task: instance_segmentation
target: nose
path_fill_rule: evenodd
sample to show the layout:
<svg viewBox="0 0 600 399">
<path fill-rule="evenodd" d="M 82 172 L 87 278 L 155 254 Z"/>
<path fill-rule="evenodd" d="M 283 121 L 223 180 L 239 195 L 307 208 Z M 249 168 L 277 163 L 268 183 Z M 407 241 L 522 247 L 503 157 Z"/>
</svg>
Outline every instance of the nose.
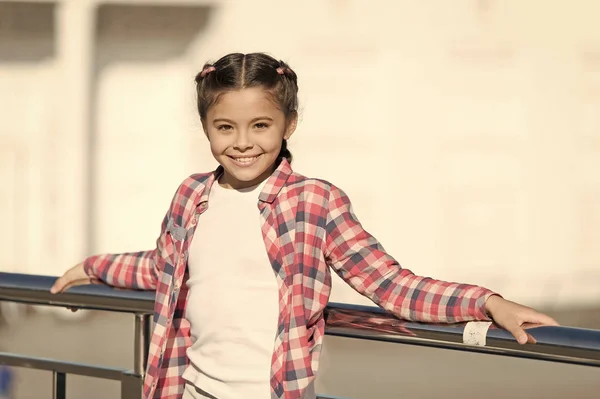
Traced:
<svg viewBox="0 0 600 399">
<path fill-rule="evenodd" d="M 252 148 L 254 146 L 253 145 L 250 140 L 249 137 L 248 133 L 244 130 L 238 130 L 238 134 L 236 135 L 236 139 L 233 146 L 236 150 L 240 151 L 244 151 Z"/>
</svg>

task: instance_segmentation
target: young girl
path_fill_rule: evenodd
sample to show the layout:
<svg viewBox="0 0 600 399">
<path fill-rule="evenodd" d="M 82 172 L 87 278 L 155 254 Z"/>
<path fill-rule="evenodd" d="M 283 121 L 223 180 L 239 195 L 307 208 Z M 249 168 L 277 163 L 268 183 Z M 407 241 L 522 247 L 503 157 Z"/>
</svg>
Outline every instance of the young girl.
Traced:
<svg viewBox="0 0 600 399">
<path fill-rule="evenodd" d="M 220 399 L 255 398 L 315 399 L 313 384 L 318 368 L 325 324 L 323 313 L 331 290 L 330 268 L 360 293 L 399 318 L 418 321 L 447 323 L 491 319 L 512 333 L 520 344 L 529 340 L 521 325 L 525 323 L 556 325 L 554 320 L 529 308 L 508 301 L 483 287 L 439 281 L 414 275 L 411 271 L 402 268 L 360 224 L 344 191 L 329 182 L 302 176 L 291 169 L 292 156 L 286 145 L 298 122 L 297 76 L 289 66 L 265 54 L 228 54 L 213 64 L 207 64 L 196 77 L 198 112 L 213 155 L 220 165 L 214 172 L 192 175 L 180 185 L 163 220 L 155 250 L 93 256 L 66 272 L 52 287 L 53 294 L 75 285 L 99 281 L 113 286 L 156 291 L 154 324 L 144 385 L 144 398 L 216 398 Z"/>
</svg>

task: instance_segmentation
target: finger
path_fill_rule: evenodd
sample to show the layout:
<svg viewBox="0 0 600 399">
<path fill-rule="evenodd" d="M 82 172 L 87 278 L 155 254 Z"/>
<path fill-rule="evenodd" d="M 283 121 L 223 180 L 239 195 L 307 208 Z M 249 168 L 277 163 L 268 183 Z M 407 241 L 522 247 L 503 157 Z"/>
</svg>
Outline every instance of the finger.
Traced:
<svg viewBox="0 0 600 399">
<path fill-rule="evenodd" d="M 66 275 L 63 275 L 57 279 L 49 291 L 53 294 L 55 294 L 63 291 L 67 281 Z"/>
<path fill-rule="evenodd" d="M 535 344 L 537 343 L 536 339 L 531 335 L 532 334 L 526 333 L 527 337 L 527 343 L 530 344 Z"/>
<path fill-rule="evenodd" d="M 89 279 L 89 283 L 91 284 L 98 285 L 105 285 L 105 283 L 99 279 L 94 277 L 90 277 Z"/>
<path fill-rule="evenodd" d="M 554 319 L 544 314 L 540 314 L 539 316 L 539 320 L 542 324 L 552 326 L 559 326 L 560 324 Z"/>
<path fill-rule="evenodd" d="M 79 280 L 74 280 L 65 285 L 62 291 L 63 292 L 64 292 L 73 287 L 82 285 L 89 284 L 89 279 L 77 279 Z"/>
<path fill-rule="evenodd" d="M 509 326 L 505 328 L 512 334 L 519 344 L 526 344 L 528 341 L 528 334 L 517 324 L 512 324 Z"/>
<path fill-rule="evenodd" d="M 559 326 L 558 322 L 552 318 L 544 314 L 538 312 L 534 312 L 536 313 L 530 315 L 526 315 L 523 319 L 524 322 L 533 323 L 540 325 L 553 326 Z"/>
<path fill-rule="evenodd" d="M 59 293 L 64 291 L 69 283 L 73 280 L 78 278 L 75 272 L 77 266 L 68 270 L 61 276 L 56 280 L 54 284 L 51 288 L 51 293 Z"/>
</svg>

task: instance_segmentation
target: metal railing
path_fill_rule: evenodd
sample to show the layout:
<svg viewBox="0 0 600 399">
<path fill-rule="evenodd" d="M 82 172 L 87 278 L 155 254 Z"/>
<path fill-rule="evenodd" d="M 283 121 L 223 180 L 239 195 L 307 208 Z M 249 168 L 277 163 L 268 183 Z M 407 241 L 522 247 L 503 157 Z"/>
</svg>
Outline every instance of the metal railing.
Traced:
<svg viewBox="0 0 600 399">
<path fill-rule="evenodd" d="M 507 331 L 492 326 L 485 335 L 486 346 L 468 345 L 464 343 L 465 323 L 446 325 L 407 322 L 398 319 L 379 308 L 331 303 L 326 309 L 326 334 L 336 336 L 483 353 L 589 366 L 600 367 L 600 331 L 569 327 L 531 327 L 526 331 L 536 340 L 536 344 L 519 345 Z M 35 305 L 44 305 L 132 313 L 135 321 L 134 352 L 135 357 L 133 370 L 95 366 L 19 355 L 0 352 L 0 364 L 51 371 L 54 376 L 53 394 L 56 399 L 66 399 L 66 374 L 74 374 L 121 381 L 121 398 L 141 399 L 144 371 L 148 355 L 154 296 L 153 292 L 116 289 L 101 285 L 89 285 L 74 287 L 62 294 L 51 294 L 49 290 L 57 277 L 6 273 L 0 273 L 0 301 L 10 301 Z"/>
<path fill-rule="evenodd" d="M 11 366 L 49 371 L 53 373 L 53 399 L 66 399 L 66 375 L 71 374 L 120 381 L 121 385 L 121 398 L 142 398 L 143 377 L 148 356 L 151 328 L 154 296 L 152 292 L 128 290 L 122 290 L 101 285 L 87 285 L 74 287 L 62 294 L 51 294 L 50 289 L 57 277 L 7 273 L 0 273 L 0 301 L 9 301 L 34 305 L 43 305 L 64 307 L 78 309 L 88 309 L 130 313 L 134 315 L 135 330 L 134 335 L 134 369 L 113 368 L 40 358 L 0 352 L 0 364 Z"/>
</svg>

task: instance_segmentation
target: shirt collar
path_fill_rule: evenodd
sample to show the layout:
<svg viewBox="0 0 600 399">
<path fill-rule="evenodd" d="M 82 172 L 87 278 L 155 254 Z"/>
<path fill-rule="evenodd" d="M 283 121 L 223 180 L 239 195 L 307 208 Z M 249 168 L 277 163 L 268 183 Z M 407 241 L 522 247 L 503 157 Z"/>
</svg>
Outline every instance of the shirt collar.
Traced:
<svg viewBox="0 0 600 399">
<path fill-rule="evenodd" d="M 259 200 L 262 202 L 271 203 L 274 201 L 292 173 L 291 164 L 284 158 L 265 183 L 259 196 Z M 218 179 L 222 175 L 224 170 L 222 166 L 219 166 L 209 177 L 201 193 L 199 200 L 195 202 L 198 203 L 208 202 L 211 187 Z"/>
</svg>

